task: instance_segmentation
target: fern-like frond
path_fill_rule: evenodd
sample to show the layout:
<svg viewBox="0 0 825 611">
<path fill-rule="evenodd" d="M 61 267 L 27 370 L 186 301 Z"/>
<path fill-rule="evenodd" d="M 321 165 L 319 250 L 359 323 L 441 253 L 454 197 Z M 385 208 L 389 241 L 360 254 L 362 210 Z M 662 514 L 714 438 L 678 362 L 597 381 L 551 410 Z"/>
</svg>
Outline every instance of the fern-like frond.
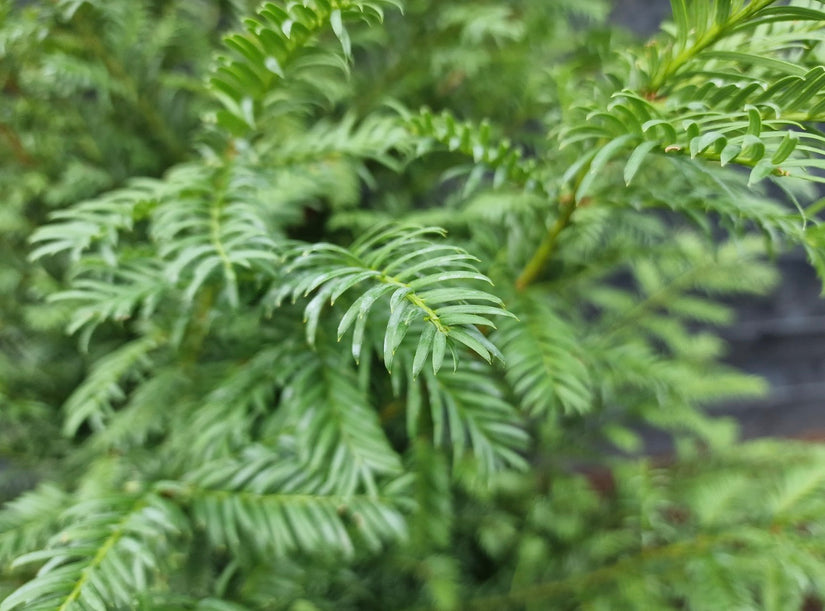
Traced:
<svg viewBox="0 0 825 611">
<path fill-rule="evenodd" d="M 820 93 L 824 72 L 819 64 L 797 65 L 795 45 L 790 42 L 788 29 L 776 24 L 792 20 L 805 22 L 792 30 L 798 47 L 817 47 L 821 42 L 821 11 L 791 2 L 789 7 L 770 0 L 747 2 L 679 2 L 674 3 L 675 24 L 637 55 L 630 70 L 639 87 L 611 91 L 606 83 L 600 104 L 582 105 L 560 129 L 561 147 L 575 147 L 578 154 L 563 180 L 572 184 L 578 201 L 591 194 L 595 183 L 607 188 L 607 182 L 594 180 L 613 167 L 621 170 L 625 184 L 632 183 L 640 169 L 651 163 L 650 156 L 688 157 L 724 166 L 730 163 L 750 168 L 749 183 L 789 176 L 820 182 L 824 165 L 825 143 L 815 124 L 825 105 Z"/>
<path fill-rule="evenodd" d="M 131 186 L 56 214 L 56 221 L 34 234 L 31 241 L 37 245 L 31 256 L 36 259 L 67 252 L 76 260 L 71 288 L 53 298 L 72 301 L 78 306 L 70 326 L 71 332 L 84 327 L 89 334 L 99 323 L 107 320 L 124 321 L 140 308 L 140 318 L 148 320 L 167 294 L 189 306 L 205 284 L 220 286 L 225 299 L 234 307 L 239 303 L 239 274 L 248 273 L 272 277 L 279 250 L 277 239 L 280 225 L 289 215 L 283 211 L 284 206 L 263 207 L 260 200 L 265 189 L 243 164 L 227 163 L 216 167 L 208 162 L 183 164 L 172 169 L 163 180 L 140 180 Z M 148 220 L 151 243 L 134 252 L 123 244 L 141 236 L 136 225 Z"/>
<path fill-rule="evenodd" d="M 776 282 L 775 273 L 760 261 L 761 243 L 756 239 L 729 242 L 712 251 L 694 235 L 686 233 L 674 239 L 673 247 L 665 250 L 657 260 L 639 259 L 630 263 L 642 297 L 637 299 L 606 286 L 593 294 L 597 304 L 603 297 L 607 299 L 599 304 L 619 315 L 597 334 L 603 338 L 620 331 L 626 325 L 642 324 L 660 340 L 668 344 L 669 324 L 688 321 L 719 325 L 730 322 L 730 309 L 701 295 L 765 292 Z M 663 320 L 657 312 L 667 312 L 667 319 Z"/>
<path fill-rule="evenodd" d="M 107 415 L 105 427 L 98 431 L 88 442 L 87 447 L 96 452 L 118 450 L 134 447 L 147 442 L 151 435 L 163 431 L 170 422 L 177 422 L 173 417 L 175 411 L 184 410 L 188 399 L 192 381 L 176 368 L 170 367 L 165 369 L 155 368 L 152 377 L 142 381 L 118 409 Z M 175 410 L 170 410 L 170 406 L 174 406 Z"/>
<path fill-rule="evenodd" d="M 776 523 L 782 523 L 790 520 L 795 521 L 801 518 L 819 521 L 825 508 L 825 475 L 821 469 L 812 468 L 810 464 L 795 466 L 783 473 L 774 490 L 770 492 L 767 499 L 766 508 Z"/>
<path fill-rule="evenodd" d="M 343 494 L 330 491 L 323 478 L 305 469 L 291 452 L 274 452 L 267 448 L 250 446 L 243 457 L 208 463 L 191 477 L 181 490 L 191 505 L 195 521 L 204 531 L 213 545 L 227 547 L 246 557 L 250 549 L 266 557 L 281 556 L 296 552 L 353 554 L 356 539 L 373 548 L 379 548 L 383 541 L 403 539 L 406 535 L 406 525 L 401 509 L 404 505 L 408 483 L 405 479 L 387 483 L 372 494 Z"/>
<path fill-rule="evenodd" d="M 35 246 L 29 257 L 33 260 L 64 253 L 77 261 L 86 251 L 99 252 L 103 259 L 113 263 L 117 246 L 123 233 L 131 231 L 138 220 L 145 217 L 146 212 L 164 195 L 176 196 L 176 190 L 155 179 L 134 179 L 127 187 L 105 193 L 97 198 L 75 204 L 71 209 L 57 211 L 52 216 L 53 222 L 43 226 L 33 233 L 30 240 Z"/>
<path fill-rule="evenodd" d="M 411 133 L 417 138 L 416 151 L 417 156 L 437 150 L 446 150 L 460 153 L 472 159 L 474 164 L 467 169 L 468 177 L 464 192 L 470 193 L 486 173 L 492 173 L 494 188 L 503 185 L 506 181 L 520 186 L 530 192 L 545 193 L 546 188 L 541 167 L 532 159 L 525 159 L 523 151 L 507 139 L 496 140 L 493 136 L 491 126 L 487 121 L 477 125 L 470 122 L 457 120 L 449 111 L 443 111 L 437 115 L 427 109 L 422 109 L 418 114 L 408 114 L 406 120 Z"/>
<path fill-rule="evenodd" d="M 224 59 L 211 78 L 212 89 L 224 107 L 217 114 L 217 121 L 224 128 L 240 136 L 258 128 L 259 123 L 269 115 L 282 113 L 285 109 L 294 110 L 307 102 L 313 103 L 329 94 L 323 88 L 331 84 L 322 77 L 324 68 L 333 68 L 346 72 L 351 54 L 351 43 L 346 22 L 354 19 L 374 23 L 383 20 L 383 5 L 401 6 L 396 0 L 361 1 L 351 0 L 341 2 L 303 0 L 286 4 L 266 2 L 255 18 L 247 20 L 247 32 L 227 36 L 226 43 L 233 55 Z M 341 50 L 336 52 L 312 42 L 325 29 L 330 31 L 339 39 Z M 291 91 L 286 97 L 273 93 L 278 83 L 287 83 Z M 310 92 L 303 102 L 295 93 L 308 87 Z"/>
<path fill-rule="evenodd" d="M 574 325 L 562 318 L 554 309 L 549 301 L 543 301 L 538 295 L 525 293 L 512 304 L 513 311 L 519 319 L 505 321 L 492 338 L 500 345 L 508 366 L 506 374 L 509 384 L 520 400 L 520 405 L 531 414 L 540 415 L 556 412 L 565 413 L 584 413 L 592 409 L 593 397 L 591 376 L 581 349 L 581 340 Z"/>
<path fill-rule="evenodd" d="M 250 201 L 245 173 L 236 173 L 234 164 L 229 163 L 216 169 L 203 164 L 176 168 L 168 181 L 189 185 L 176 199 L 167 199 L 156 209 L 152 217 L 152 237 L 158 246 L 158 255 L 168 262 L 165 270 L 170 282 L 185 284 L 184 298 L 191 302 L 209 278 L 217 273 L 222 277 L 223 293 L 230 305 L 237 306 L 239 302 L 238 287 L 238 270 L 256 267 L 270 270 L 272 263 L 278 260 L 278 247 L 272 235 L 275 231 L 257 200 Z M 252 198 L 257 194 L 252 185 Z"/>
<path fill-rule="evenodd" d="M 372 115 L 359 122 L 355 115 L 351 114 L 334 122 L 319 121 L 300 138 L 294 138 L 285 142 L 270 143 L 260 147 L 260 154 L 267 164 L 271 163 L 282 166 L 289 166 L 335 159 L 342 157 L 358 160 L 371 160 L 395 170 L 401 169 L 401 165 L 392 153 L 399 150 L 402 154 L 402 158 L 408 156 L 412 138 L 399 117 L 390 115 Z"/>
<path fill-rule="evenodd" d="M 64 432 L 72 436 L 85 422 L 96 429 L 104 429 L 106 421 L 111 415 L 115 404 L 124 400 L 126 395 L 122 387 L 123 381 L 131 377 L 133 381 L 151 364 L 150 353 L 158 347 L 159 341 L 152 337 L 144 337 L 126 344 L 95 362 L 88 377 L 67 400 L 64 406 L 66 417 L 64 424 Z"/>
<path fill-rule="evenodd" d="M 341 359 L 340 355 L 323 348 L 318 352 L 292 353 L 291 358 L 295 360 L 292 373 L 281 391 L 281 404 L 273 422 L 268 425 L 273 435 L 277 431 L 294 437 L 298 461 L 309 472 L 325 473 L 325 482 L 321 490 L 347 495 L 363 489 L 375 495 L 379 481 L 401 474 L 401 459 L 390 445 L 380 424 L 377 411 L 370 404 L 368 396 L 360 387 L 351 362 Z"/>
<path fill-rule="evenodd" d="M 649 55 L 648 74 L 650 80 L 649 91 L 656 91 L 683 79 L 688 80 L 693 76 L 692 68 L 705 65 L 720 57 L 752 64 L 757 70 L 764 69 L 795 72 L 804 71 L 790 62 L 783 62 L 782 54 L 787 53 L 788 47 L 772 37 L 777 34 L 781 37 L 788 30 L 776 24 L 792 21 L 798 23 L 794 30 L 797 43 L 806 40 L 806 35 L 819 29 L 824 13 L 816 8 L 819 2 L 802 2 L 778 3 L 774 0 L 756 0 L 749 2 L 721 0 L 699 3 L 677 0 L 672 2 L 674 23 L 665 29 L 669 45 L 652 50 Z M 770 57 L 777 54 L 781 59 Z"/>
<path fill-rule="evenodd" d="M 490 375 L 489 366 L 461 358 L 457 370 L 440 372 L 438 376 L 425 369 L 420 380 L 409 380 L 406 401 L 408 434 L 413 438 L 431 433 L 435 445 L 448 447 L 456 466 L 470 453 L 481 473 L 486 476 L 506 468 L 522 469 L 527 467 L 523 453 L 527 446 L 529 438 L 515 408 L 507 399 L 502 388 Z"/>
<path fill-rule="evenodd" d="M 793 176 L 819 182 L 818 174 L 810 171 L 823 167 L 822 155 L 825 150 L 822 138 L 799 122 L 777 115 L 773 106 L 758 107 L 752 104 L 730 111 L 695 111 L 688 105 L 700 102 L 694 99 L 685 100 L 686 107 L 666 102 L 659 104 L 647 100 L 632 91 L 624 91 L 616 94 L 606 110 L 594 110 L 582 117 L 582 122 L 570 127 L 561 137 L 563 147 L 582 142 L 600 143 L 567 172 L 571 177 L 582 165 L 588 170 L 577 190 L 577 200 L 590 194 L 591 184 L 610 162 L 618 159 L 622 161 L 624 182 L 630 184 L 649 154 L 690 155 L 718 163 L 722 166 L 732 163 L 750 168 L 750 182 L 756 182 L 770 176 Z"/>
<path fill-rule="evenodd" d="M 674 608 L 675 604 L 705 609 L 719 603 L 764 609 L 781 609 L 790 601 L 800 601 L 808 587 L 817 591 L 823 583 L 822 546 L 815 535 L 822 527 L 821 515 L 815 509 L 822 499 L 822 452 L 810 446 L 771 441 L 745 444 L 715 454 L 699 453 L 689 460 L 668 467 L 654 466 L 647 460 L 628 462 L 613 472 L 616 504 L 607 498 L 576 501 L 583 516 L 570 515 L 568 503 L 576 493 L 568 476 L 554 482 L 554 493 L 531 505 L 535 512 L 521 526 L 533 535 L 534 545 L 548 536 L 564 540 L 567 533 L 578 532 L 576 542 L 560 564 L 544 565 L 545 554 L 519 554 L 523 579 L 508 582 L 507 591 L 499 596 L 479 597 L 468 604 L 475 609 L 494 609 L 522 603 L 550 607 L 568 604 L 609 608 L 618 601 L 629 608 L 642 608 L 652 603 L 656 608 Z M 600 514 L 612 521 L 616 511 L 629 511 L 624 530 L 603 525 L 594 530 Z M 788 510 L 788 522 L 771 512 L 777 502 Z M 770 502 L 753 505 L 751 499 L 767 492 Z M 595 563 L 597 568 L 579 572 L 580 563 Z M 803 530 L 790 526 L 798 518 L 806 524 Z M 655 574 L 655 588 L 649 584 Z"/>
<path fill-rule="evenodd" d="M 67 329 L 70 334 L 83 329 L 82 344 L 86 348 L 90 336 L 97 326 L 106 321 L 121 322 L 129 320 L 136 315 L 143 320 L 149 319 L 171 288 L 158 262 L 150 259 L 125 261 L 121 266 L 113 268 L 102 262 L 95 260 L 84 261 L 83 269 L 73 281 L 71 288 L 52 295 L 51 302 L 66 302 L 74 308 Z"/>
<path fill-rule="evenodd" d="M 395 352 L 411 328 L 420 333 L 412 367 L 413 375 L 418 375 L 429 356 L 435 372 L 440 369 L 448 346 L 453 352 L 457 345 L 464 345 L 489 362 L 493 357 L 501 358 L 500 352 L 475 326 L 494 327 L 491 316 L 510 316 L 497 296 L 474 287 L 473 283 L 492 283 L 487 277 L 479 273 L 473 264 L 477 259 L 460 248 L 433 241 L 432 237 L 445 235 L 439 228 L 411 228 L 393 225 L 368 232 L 348 249 L 325 243 L 296 247 L 289 258 L 288 275 L 280 280 L 270 297 L 277 307 L 286 296 L 294 300 L 315 294 L 305 308 L 307 339 L 314 342 L 321 312 L 327 301 L 333 304 L 345 293 L 365 282 L 367 286 L 342 316 L 337 331 L 339 339 L 353 327 L 352 354 L 357 361 L 361 359 L 369 312 L 379 300 L 387 302 L 390 313 L 384 337 L 383 359 L 387 369 L 391 371 Z"/>
<path fill-rule="evenodd" d="M 56 527 L 68 501 L 68 495 L 53 485 L 43 484 L 37 488 L 23 494 L 0 509 L 0 562 L 5 564 L 24 553 L 40 547 L 46 543 Z"/>
<path fill-rule="evenodd" d="M 42 563 L 37 575 L 6 598 L 0 605 L 2 611 L 18 609 L 36 610 L 87 611 L 110 608 L 114 605 L 128 607 L 133 605 L 139 594 L 152 587 L 157 580 L 162 578 L 163 570 L 175 541 L 189 531 L 186 521 L 177 506 L 155 494 L 140 496 L 119 495 L 103 499 L 89 499 L 68 507 L 61 519 L 66 525 L 44 549 L 20 556 L 15 561 L 15 566 Z"/>
<path fill-rule="evenodd" d="M 241 359 L 229 361 L 219 360 L 221 373 L 216 377 L 209 367 L 202 372 L 204 376 L 199 382 L 199 392 L 189 399 L 192 404 L 179 412 L 173 435 L 172 446 L 189 438 L 188 430 L 199 430 L 198 436 L 187 444 L 187 452 L 179 454 L 176 458 L 184 457 L 184 465 L 197 464 L 236 454 L 240 449 L 253 441 L 252 424 L 257 418 L 270 417 L 278 402 L 278 394 L 291 376 L 296 375 L 303 363 L 302 359 L 293 357 L 294 352 L 306 347 L 286 337 L 280 337 L 274 340 L 274 345 L 265 345 L 255 352 Z M 278 436 L 264 433 L 267 442 L 275 440 Z"/>
</svg>

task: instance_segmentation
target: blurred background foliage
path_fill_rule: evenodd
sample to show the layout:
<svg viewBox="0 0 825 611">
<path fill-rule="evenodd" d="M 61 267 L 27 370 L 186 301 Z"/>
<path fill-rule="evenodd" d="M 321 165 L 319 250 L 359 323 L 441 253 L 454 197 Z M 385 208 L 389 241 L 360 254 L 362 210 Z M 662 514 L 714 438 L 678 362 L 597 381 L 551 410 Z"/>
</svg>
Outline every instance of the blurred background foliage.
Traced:
<svg viewBox="0 0 825 611">
<path fill-rule="evenodd" d="M 71 309 L 62 304 L 47 304 L 43 298 L 59 288 L 62 271 L 58 263 L 45 267 L 28 263 L 29 235 L 53 211 L 121 185 L 132 176 L 157 176 L 189 155 L 189 143 L 205 105 L 204 75 L 222 33 L 237 24 L 238 15 L 253 5 L 228 2 L 153 2 L 101 3 L 71 2 L 17 3 L 5 0 L 0 8 L 0 41 L 2 96 L 0 112 L 0 190 L 4 194 L 1 212 L 0 315 L 0 403 L 0 457 L 12 461 L 0 475 L 0 490 L 15 490 L 22 466 L 32 475 L 48 473 L 66 449 L 54 411 L 83 377 L 84 365 L 73 340 L 63 334 Z"/>
<path fill-rule="evenodd" d="M 713 406 L 732 398 L 760 396 L 765 382 L 723 365 L 724 344 L 717 335 L 734 315 L 723 299 L 764 294 L 777 284 L 776 268 L 769 257 L 802 245 L 821 273 L 824 257 L 817 193 L 807 182 L 784 178 L 784 167 L 816 179 L 821 169 L 820 3 L 675 1 L 676 17 L 647 45 L 607 22 L 611 4 L 602 0 L 406 1 L 403 13 L 388 9 L 382 26 L 375 20 L 375 3 L 271 3 L 252 20 L 257 2 L 190 0 L 180 2 L 60 0 L 0 7 L 0 595 L 8 597 L 4 609 L 796 609 L 825 592 L 825 455 L 820 447 L 776 440 L 741 444 L 733 420 L 713 417 Z M 482 326 L 488 334 L 448 337 L 443 368 L 437 374 L 437 339 L 424 323 L 367 304 L 346 291 L 401 260 L 422 287 L 449 292 L 454 315 Z M 377 222 L 435 225 L 448 229 L 450 248 L 465 249 L 494 284 L 486 298 L 450 282 L 476 272 L 464 250 L 439 251 L 439 232 L 371 231 Z M 802 146 L 784 140 L 787 128 L 764 109 L 786 107 L 809 137 Z M 674 447 L 667 456 L 647 457 L 649 430 L 667 434 Z M 340 292 L 343 308 L 321 310 L 329 293 Z M 483 363 L 500 349 L 506 367 Z M 265 59 L 242 42 L 277 51 Z M 762 6 L 765 23 L 742 7 Z"/>
</svg>

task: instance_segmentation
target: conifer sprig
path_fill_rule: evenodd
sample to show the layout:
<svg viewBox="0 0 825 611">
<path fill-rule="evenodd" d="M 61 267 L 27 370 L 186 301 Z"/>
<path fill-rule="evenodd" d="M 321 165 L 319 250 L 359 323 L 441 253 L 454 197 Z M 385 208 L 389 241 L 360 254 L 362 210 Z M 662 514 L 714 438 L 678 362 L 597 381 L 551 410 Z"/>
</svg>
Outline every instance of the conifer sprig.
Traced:
<svg viewBox="0 0 825 611">
<path fill-rule="evenodd" d="M 39 466 L 40 483 L 0 508 L 0 610 L 192 609 L 197 610 L 416 608 L 789 608 L 825 594 L 823 452 L 790 442 L 738 443 L 735 425 L 709 411 L 720 400 L 764 394 L 765 381 L 725 366 L 718 328 L 732 321 L 728 297 L 766 293 L 778 279 L 769 255 L 802 245 L 823 276 L 825 241 L 816 184 L 825 164 L 822 1 L 672 0 L 673 18 L 648 44 L 633 44 L 597 25 L 610 8 L 603 0 L 439 2 L 394 0 L 306 0 L 266 2 L 248 16 L 246 3 L 63 0 L 41 6 L 0 8 L 0 48 L 15 60 L 0 70 L 0 158 L 0 185 L 10 193 L 0 229 L 16 245 L 0 263 L 0 281 L 20 303 L 0 297 L 0 456 Z M 643 458 L 651 427 L 675 441 L 668 460 Z M 79 335 L 79 350 L 62 340 L 62 328 Z M 201 12 L 214 26 L 199 29 Z"/>
</svg>

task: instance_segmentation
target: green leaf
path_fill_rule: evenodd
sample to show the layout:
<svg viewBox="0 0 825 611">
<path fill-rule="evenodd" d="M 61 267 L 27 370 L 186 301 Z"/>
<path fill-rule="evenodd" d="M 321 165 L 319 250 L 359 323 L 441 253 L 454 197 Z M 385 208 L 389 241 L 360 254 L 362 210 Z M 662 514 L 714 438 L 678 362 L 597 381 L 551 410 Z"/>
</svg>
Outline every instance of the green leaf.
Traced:
<svg viewBox="0 0 825 611">
<path fill-rule="evenodd" d="M 625 184 L 629 186 L 635 176 L 641 167 L 645 159 L 651 151 L 659 146 L 658 142 L 650 140 L 644 141 L 635 148 L 629 157 L 624 169 L 624 176 Z"/>
<path fill-rule="evenodd" d="M 671 7 L 676 26 L 677 40 L 679 46 L 685 46 L 691 28 L 688 13 L 688 9 L 686 4 L 686 0 L 671 0 Z"/>
<path fill-rule="evenodd" d="M 346 58 L 350 59 L 352 55 L 350 36 L 346 28 L 343 23 L 341 11 L 340 9 L 334 9 L 330 15 L 330 21 L 333 31 L 341 44 L 344 55 Z"/>
<path fill-rule="evenodd" d="M 429 355 L 434 346 L 436 336 L 446 337 L 437 331 L 435 325 L 427 325 L 421 334 L 416 349 L 412 369 L 412 377 L 415 378 L 420 374 Z M 438 368 L 436 367 L 434 355 L 433 362 L 433 366 L 436 373 Z M 441 357 L 443 360 L 443 347 Z"/>
<path fill-rule="evenodd" d="M 625 134 L 614 139 L 599 149 L 589 165 L 587 172 L 578 187 L 575 195 L 576 201 L 581 201 L 589 192 L 592 185 L 601 174 L 608 162 L 632 141 L 638 137 L 634 134 Z"/>
<path fill-rule="evenodd" d="M 366 317 L 374 303 L 382 296 L 394 288 L 391 284 L 379 284 L 370 288 L 355 301 L 345 313 L 340 322 L 337 331 L 339 341 L 357 319 L 361 319 L 366 320 Z"/>
<path fill-rule="evenodd" d="M 749 175 L 748 184 L 753 184 L 765 178 L 773 173 L 775 169 L 775 165 L 770 161 L 766 160 L 762 160 L 753 167 Z"/>
<path fill-rule="evenodd" d="M 771 163 L 774 165 L 780 164 L 790 156 L 796 147 L 799 141 L 798 136 L 792 132 L 787 132 L 779 146 L 771 159 Z"/>
<path fill-rule="evenodd" d="M 703 152 L 709 147 L 713 145 L 717 146 L 721 146 L 723 150 L 727 143 L 727 139 L 724 134 L 716 131 L 711 131 L 691 140 L 690 143 L 690 149 L 691 157 L 695 158 L 699 154 Z"/>
</svg>

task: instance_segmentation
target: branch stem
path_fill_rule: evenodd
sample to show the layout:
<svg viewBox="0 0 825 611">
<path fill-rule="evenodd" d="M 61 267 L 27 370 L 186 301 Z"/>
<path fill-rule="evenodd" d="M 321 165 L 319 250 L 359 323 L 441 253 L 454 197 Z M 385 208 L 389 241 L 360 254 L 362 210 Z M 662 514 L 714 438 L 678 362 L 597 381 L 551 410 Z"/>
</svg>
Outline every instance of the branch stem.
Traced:
<svg viewBox="0 0 825 611">
<path fill-rule="evenodd" d="M 616 580 L 622 573 L 638 573 L 649 561 L 682 561 L 686 558 L 706 553 L 714 548 L 739 545 L 741 541 L 737 535 L 726 533 L 711 535 L 699 535 L 692 539 L 672 542 L 657 547 L 642 549 L 635 555 L 623 558 L 614 563 L 589 572 L 571 576 L 555 581 L 539 583 L 502 595 L 470 600 L 467 607 L 475 610 L 507 608 L 515 603 L 527 604 L 540 602 L 546 604 L 553 597 L 565 593 L 585 591 L 598 585 Z"/>
<path fill-rule="evenodd" d="M 532 283 L 544 268 L 547 262 L 555 251 L 559 235 L 569 225 L 577 203 L 571 198 L 568 202 L 561 202 L 561 210 L 559 216 L 550 228 L 531 259 L 523 269 L 516 281 L 516 287 L 519 291 L 523 290 Z"/>
<path fill-rule="evenodd" d="M 677 72 L 686 64 L 706 49 L 710 47 L 730 33 L 730 28 L 739 22 L 750 18 L 764 8 L 774 3 L 776 0 L 755 0 L 728 17 L 727 21 L 722 24 L 714 24 L 695 40 L 694 44 L 679 51 L 670 62 L 664 63 L 658 73 L 653 79 L 647 89 L 650 94 L 657 94 L 667 80 Z"/>
</svg>

